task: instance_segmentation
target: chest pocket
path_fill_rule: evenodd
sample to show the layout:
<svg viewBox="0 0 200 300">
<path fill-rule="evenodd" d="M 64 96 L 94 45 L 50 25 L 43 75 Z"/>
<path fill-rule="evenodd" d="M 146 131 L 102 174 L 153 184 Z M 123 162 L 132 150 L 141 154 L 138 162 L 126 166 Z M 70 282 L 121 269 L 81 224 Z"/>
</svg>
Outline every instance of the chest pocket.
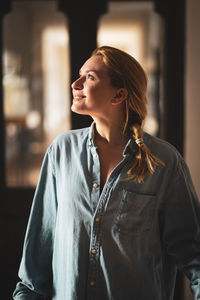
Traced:
<svg viewBox="0 0 200 300">
<path fill-rule="evenodd" d="M 151 229 L 152 223 L 155 218 L 155 196 L 150 195 L 136 194 L 135 192 L 131 192 L 123 190 L 121 199 L 114 221 L 114 229 L 121 233 L 125 233 L 131 235 L 138 235 Z"/>
</svg>

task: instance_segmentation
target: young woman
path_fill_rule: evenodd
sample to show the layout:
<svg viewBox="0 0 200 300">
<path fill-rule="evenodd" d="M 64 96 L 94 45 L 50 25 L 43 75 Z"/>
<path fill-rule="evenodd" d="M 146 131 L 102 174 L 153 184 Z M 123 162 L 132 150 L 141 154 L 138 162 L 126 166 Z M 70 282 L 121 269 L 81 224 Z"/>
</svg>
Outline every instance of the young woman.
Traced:
<svg viewBox="0 0 200 300">
<path fill-rule="evenodd" d="M 90 128 L 69 131 L 57 137 L 47 151 L 43 162 L 39 182 L 36 190 L 27 230 L 19 273 L 21 280 L 17 285 L 13 299 L 46 299 L 50 294 L 52 300 L 172 300 L 177 268 L 181 269 L 190 280 L 195 300 L 200 300 L 200 206 L 192 184 L 188 169 L 182 157 L 173 146 L 164 141 L 143 132 L 142 124 L 146 114 L 146 93 L 147 81 L 143 69 L 135 59 L 126 53 L 111 47 L 104 46 L 96 49 L 81 68 L 79 78 L 72 84 L 73 96 L 72 112 L 90 115 L 94 121 Z"/>
</svg>

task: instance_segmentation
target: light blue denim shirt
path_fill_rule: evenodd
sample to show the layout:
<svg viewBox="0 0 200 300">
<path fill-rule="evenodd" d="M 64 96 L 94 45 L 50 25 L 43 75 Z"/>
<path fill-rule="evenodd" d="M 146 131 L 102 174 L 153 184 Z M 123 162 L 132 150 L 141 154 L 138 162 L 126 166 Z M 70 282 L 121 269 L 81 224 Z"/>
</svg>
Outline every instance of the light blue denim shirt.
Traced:
<svg viewBox="0 0 200 300">
<path fill-rule="evenodd" d="M 155 155 L 165 162 L 166 166 L 157 168 L 154 174 L 146 178 L 143 183 L 137 184 L 132 181 L 125 180 L 130 161 L 134 159 L 137 146 L 133 139 L 130 139 L 123 153 L 124 158 L 112 172 L 101 193 L 100 190 L 100 165 L 97 150 L 93 142 L 93 123 L 91 127 L 67 132 L 57 137 L 48 149 L 44 159 L 38 184 L 36 190 L 26 234 L 22 259 L 19 272 L 20 281 L 14 292 L 14 300 L 28 300 L 45 299 L 48 294 L 52 294 L 51 299 L 58 300 L 172 300 L 177 267 L 181 269 L 190 280 L 195 300 L 200 300 L 200 206 L 192 184 L 188 169 L 183 159 L 173 146 L 159 139 L 144 133 L 144 141 Z"/>
</svg>

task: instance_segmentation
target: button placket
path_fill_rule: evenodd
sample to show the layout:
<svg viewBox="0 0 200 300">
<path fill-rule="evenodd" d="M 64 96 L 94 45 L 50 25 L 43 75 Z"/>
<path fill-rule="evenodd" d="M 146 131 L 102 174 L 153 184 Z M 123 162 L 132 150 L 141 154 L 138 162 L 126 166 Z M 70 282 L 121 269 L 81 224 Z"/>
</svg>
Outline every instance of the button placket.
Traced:
<svg viewBox="0 0 200 300">
<path fill-rule="evenodd" d="M 95 299 L 95 295 L 97 278 L 98 274 L 97 275 L 98 270 L 97 269 L 99 258 L 99 226 L 98 222 L 94 221 L 92 226 L 91 239 L 89 258 L 89 262 L 88 283 L 88 299 Z M 93 177 L 92 187 L 91 200 L 94 206 L 94 213 L 96 209 L 100 200 L 100 165 L 97 152 L 96 153 L 96 149 L 94 146 L 91 148 L 92 170 L 92 179 Z"/>
<path fill-rule="evenodd" d="M 91 150 L 91 152 L 93 159 L 93 175 L 92 173 L 93 179 L 93 186 L 94 190 L 99 191 L 100 181 L 100 165 L 97 152 L 95 146 L 93 146 Z M 98 196 L 99 198 L 99 195 Z"/>
<path fill-rule="evenodd" d="M 95 214 L 92 225 L 91 230 L 91 235 L 89 255 L 88 283 L 88 292 L 87 299 L 95 299 L 98 292 L 98 281 L 100 260 L 101 246 L 101 226 L 105 208 L 111 194 L 114 185 L 118 177 L 122 164 L 117 167 L 115 171 L 111 175 L 104 187 L 101 193 L 99 188 L 100 184 L 100 165 L 99 161 L 98 156 L 95 155 L 96 149 L 93 148 L 91 152 L 91 159 L 93 162 L 93 172 L 92 176 L 93 180 L 92 185 L 92 193 L 91 197 L 92 201 L 98 200 L 95 209 Z M 124 163 L 127 158 L 124 158 L 123 163 Z M 100 196 L 100 198 L 97 197 Z"/>
<path fill-rule="evenodd" d="M 101 219 L 103 215 L 105 205 L 108 199 L 110 193 L 110 189 L 112 185 L 111 183 L 113 180 L 108 181 L 100 196 L 100 164 L 95 146 L 91 150 L 91 155 L 93 163 L 92 174 L 93 178 L 92 189 L 91 199 L 93 203 L 96 201 L 97 205 L 94 210 L 96 210 L 92 225 L 91 232 L 91 236 L 89 256 L 88 282 L 88 299 L 94 299 L 95 297 L 96 290 L 98 286 L 98 277 L 99 273 L 98 270 L 100 262 L 100 250 L 101 242 L 100 238 L 101 228 Z"/>
<path fill-rule="evenodd" d="M 98 276 L 98 269 L 100 257 L 100 242 L 101 244 L 100 238 L 101 220 L 105 204 L 107 202 L 107 198 L 109 195 L 110 190 L 110 186 L 111 185 L 107 184 L 100 197 L 96 212 L 96 214 L 93 220 L 93 222 L 91 236 L 90 252 L 89 257 L 90 262 L 89 266 L 88 279 L 88 294 L 89 298 L 92 297 L 90 296 L 95 297 L 96 290 L 97 286 Z"/>
</svg>

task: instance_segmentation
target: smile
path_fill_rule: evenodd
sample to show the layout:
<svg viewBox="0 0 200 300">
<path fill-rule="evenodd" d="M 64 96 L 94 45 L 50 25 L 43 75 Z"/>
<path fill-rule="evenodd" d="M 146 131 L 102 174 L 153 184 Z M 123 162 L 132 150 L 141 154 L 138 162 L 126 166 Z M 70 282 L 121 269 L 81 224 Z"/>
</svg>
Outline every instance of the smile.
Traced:
<svg viewBox="0 0 200 300">
<path fill-rule="evenodd" d="M 74 96 L 74 100 L 81 100 L 86 97 L 84 96 Z"/>
</svg>

